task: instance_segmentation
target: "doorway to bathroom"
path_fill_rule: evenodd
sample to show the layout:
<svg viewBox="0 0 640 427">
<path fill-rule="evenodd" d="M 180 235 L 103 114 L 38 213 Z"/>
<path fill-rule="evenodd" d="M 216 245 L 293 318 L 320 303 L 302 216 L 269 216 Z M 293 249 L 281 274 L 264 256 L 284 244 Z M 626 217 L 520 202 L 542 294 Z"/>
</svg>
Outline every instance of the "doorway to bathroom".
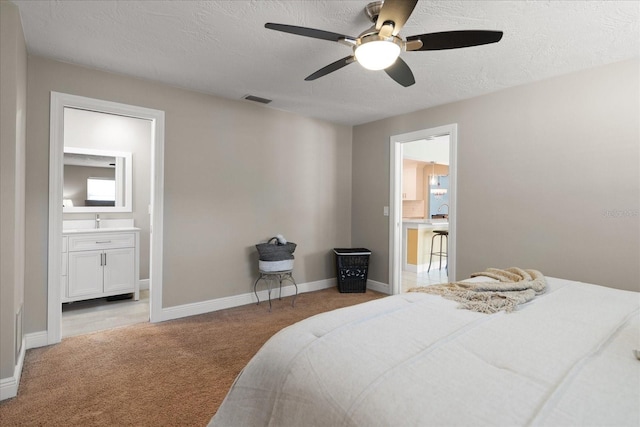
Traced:
<svg viewBox="0 0 640 427">
<path fill-rule="evenodd" d="M 423 286 L 455 280 L 455 243 L 457 126 L 453 124 L 394 136 L 390 140 L 390 228 L 389 232 L 390 274 L 389 281 L 393 294 L 401 293 L 412 287 Z"/>
<path fill-rule="evenodd" d="M 149 313 L 150 185 L 151 177 L 150 168 L 152 137 L 152 120 L 66 107 L 64 111 L 63 198 L 63 267 L 68 267 L 62 277 L 62 338 L 149 321 Z M 93 244 L 90 249 L 85 241 L 93 236 L 97 242 L 112 240 L 100 260 L 93 255 L 100 244 Z M 130 236 L 131 240 L 116 250 L 114 240 Z M 106 274 L 117 275 L 110 283 L 105 283 Z"/>
<path fill-rule="evenodd" d="M 144 321 L 159 321 L 161 316 L 162 284 L 162 243 L 164 112 L 130 105 L 52 92 L 51 98 L 49 236 L 48 318 L 47 335 L 49 345 L 58 342 L 63 337 Z"/>
</svg>

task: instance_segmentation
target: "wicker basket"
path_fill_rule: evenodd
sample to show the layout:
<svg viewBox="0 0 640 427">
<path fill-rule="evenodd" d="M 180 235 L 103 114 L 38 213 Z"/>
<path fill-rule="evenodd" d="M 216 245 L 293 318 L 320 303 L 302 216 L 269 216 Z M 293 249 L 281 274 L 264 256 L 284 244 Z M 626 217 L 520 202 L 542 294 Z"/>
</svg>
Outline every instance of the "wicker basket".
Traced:
<svg viewBox="0 0 640 427">
<path fill-rule="evenodd" d="M 259 259 L 263 261 L 281 261 L 294 259 L 293 253 L 295 250 L 297 245 L 291 241 L 284 244 L 279 244 L 277 238 L 273 237 L 266 243 L 262 243 L 255 245 L 259 253 Z"/>
<path fill-rule="evenodd" d="M 365 248 L 335 248 L 337 274 L 338 288 L 341 293 L 362 293 L 366 292 L 366 288 L 368 273 L 368 267 L 371 251 Z"/>
</svg>

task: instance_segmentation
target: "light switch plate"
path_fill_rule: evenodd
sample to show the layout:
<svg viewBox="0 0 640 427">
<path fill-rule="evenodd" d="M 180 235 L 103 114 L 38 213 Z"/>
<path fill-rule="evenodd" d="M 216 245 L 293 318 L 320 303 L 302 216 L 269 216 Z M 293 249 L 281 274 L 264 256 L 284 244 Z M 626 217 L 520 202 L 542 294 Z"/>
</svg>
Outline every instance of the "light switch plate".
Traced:
<svg viewBox="0 0 640 427">
<path fill-rule="evenodd" d="M 388 217 L 389 215 L 389 208 L 388 206 L 384 206 L 383 213 L 383 215 Z"/>
</svg>

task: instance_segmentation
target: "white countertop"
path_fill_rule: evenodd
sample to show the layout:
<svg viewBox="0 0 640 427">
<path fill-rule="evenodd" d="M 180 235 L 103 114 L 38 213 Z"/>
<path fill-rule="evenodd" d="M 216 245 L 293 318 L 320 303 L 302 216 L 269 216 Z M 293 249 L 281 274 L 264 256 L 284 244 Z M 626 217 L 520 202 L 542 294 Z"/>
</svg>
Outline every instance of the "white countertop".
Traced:
<svg viewBox="0 0 640 427">
<path fill-rule="evenodd" d="M 416 218 L 417 219 L 407 218 L 403 218 L 402 220 L 403 224 L 413 224 L 431 226 L 448 226 L 449 222 L 446 220 L 431 219 L 433 220 L 426 219 L 422 219 Z"/>
<path fill-rule="evenodd" d="M 63 235 L 70 234 L 94 233 L 122 232 L 131 231 L 140 231 L 140 228 L 134 227 L 119 227 L 115 228 L 106 228 L 92 229 L 88 228 L 84 229 L 63 229 Z"/>
</svg>

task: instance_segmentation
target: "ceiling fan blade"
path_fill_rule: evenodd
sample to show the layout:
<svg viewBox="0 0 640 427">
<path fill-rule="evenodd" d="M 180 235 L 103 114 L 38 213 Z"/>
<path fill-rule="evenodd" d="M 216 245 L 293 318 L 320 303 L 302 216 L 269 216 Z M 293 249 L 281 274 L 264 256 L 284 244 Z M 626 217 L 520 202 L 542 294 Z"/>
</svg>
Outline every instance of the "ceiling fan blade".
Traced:
<svg viewBox="0 0 640 427">
<path fill-rule="evenodd" d="M 405 87 L 412 86 L 415 82 L 415 80 L 412 72 L 408 65 L 399 56 L 393 65 L 385 69 L 385 72 L 394 80 L 401 85 Z"/>
<path fill-rule="evenodd" d="M 461 48 L 481 45 L 493 43 L 500 41 L 503 35 L 502 31 L 476 30 L 463 30 L 459 31 L 452 31 L 433 33 L 411 36 L 407 37 L 407 45 L 415 41 L 420 41 L 423 46 L 413 49 L 408 48 L 407 50 L 427 51 L 451 49 Z"/>
<path fill-rule="evenodd" d="M 341 34 L 305 27 L 273 23 L 266 23 L 265 28 L 288 33 L 319 39 L 338 42 L 341 40 L 348 39 L 355 40 L 355 38 Z"/>
<path fill-rule="evenodd" d="M 385 22 L 392 21 L 394 24 L 392 35 L 397 35 L 408 19 L 416 5 L 418 0 L 385 0 L 380 10 L 376 23 L 376 29 L 380 31 Z"/>
<path fill-rule="evenodd" d="M 305 78 L 305 81 L 311 81 L 326 75 L 354 62 L 356 61 L 353 55 L 351 55 L 346 57 L 332 63 L 324 67 Z"/>
</svg>

